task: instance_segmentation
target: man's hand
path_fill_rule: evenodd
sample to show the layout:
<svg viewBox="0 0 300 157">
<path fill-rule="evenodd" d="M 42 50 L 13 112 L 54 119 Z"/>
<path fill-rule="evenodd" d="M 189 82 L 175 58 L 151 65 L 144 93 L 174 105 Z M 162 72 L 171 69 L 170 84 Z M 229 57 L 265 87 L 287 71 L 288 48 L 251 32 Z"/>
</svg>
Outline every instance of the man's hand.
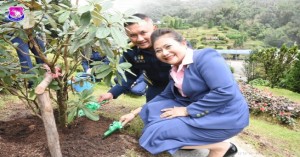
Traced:
<svg viewBox="0 0 300 157">
<path fill-rule="evenodd" d="M 100 95 L 98 99 L 98 102 L 103 102 L 101 101 L 107 100 L 107 102 L 108 102 L 113 99 L 113 97 L 112 93 L 107 93 Z"/>
<path fill-rule="evenodd" d="M 178 117 L 188 116 L 187 109 L 186 107 L 175 107 L 171 108 L 166 108 L 161 110 L 163 113 L 159 116 L 162 118 L 166 118 L 168 119 Z"/>
<path fill-rule="evenodd" d="M 132 113 L 131 113 L 121 116 L 119 120 L 122 124 L 122 126 L 124 126 L 135 118 L 135 115 Z"/>
</svg>

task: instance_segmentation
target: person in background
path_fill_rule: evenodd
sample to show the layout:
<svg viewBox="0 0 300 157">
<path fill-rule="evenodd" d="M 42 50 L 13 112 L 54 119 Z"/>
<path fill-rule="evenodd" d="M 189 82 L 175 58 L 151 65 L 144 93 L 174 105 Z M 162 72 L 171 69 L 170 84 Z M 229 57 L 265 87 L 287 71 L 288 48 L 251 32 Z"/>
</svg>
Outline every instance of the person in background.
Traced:
<svg viewBox="0 0 300 157">
<path fill-rule="evenodd" d="M 225 141 L 241 132 L 245 127 L 249 125 L 249 111 L 247 103 L 240 90 L 231 72 L 224 59 L 216 50 L 212 49 L 193 50 L 188 47 L 186 42 L 180 34 L 170 29 L 158 29 L 151 34 L 151 42 L 153 43 L 156 57 L 163 62 L 172 65 L 170 74 L 172 78 L 164 91 L 149 102 L 127 114 L 120 117 L 123 126 L 132 120 L 138 113 L 144 123 L 144 128 L 138 143 L 152 154 L 157 154 L 166 151 L 173 155 L 178 149 L 210 149 L 208 157 L 225 157 L 234 156 L 238 151 L 236 146 L 232 143 Z"/>
<path fill-rule="evenodd" d="M 43 64 L 43 62 L 40 58 L 36 49 L 36 48 L 27 41 L 22 40 L 20 37 L 16 37 L 11 40 L 12 45 L 13 44 L 17 44 L 17 46 L 16 50 L 19 60 L 21 67 L 21 71 L 25 73 L 29 71 L 32 67 L 33 69 L 33 64 L 31 59 L 30 56 L 30 50 L 34 55 L 34 57 L 36 61 L 36 64 Z M 42 52 L 45 52 L 45 42 L 42 38 L 42 34 L 38 34 L 34 39 L 37 44 Z M 10 21 L 8 17 L 5 17 L 1 23 L 7 23 L 12 22 L 14 21 Z M 13 34 L 9 34 L 9 36 L 13 37 Z"/>
<path fill-rule="evenodd" d="M 109 60 L 104 56 L 104 57 L 100 55 L 100 53 L 93 50 L 89 60 L 86 59 L 86 55 L 82 60 L 82 66 L 84 70 L 85 73 L 91 73 L 91 68 L 94 66 L 90 64 L 94 61 L 101 61 L 105 63 L 105 64 L 109 64 Z M 137 79 L 132 85 L 129 91 L 131 93 L 138 96 L 141 96 L 145 94 L 147 88 L 147 84 L 144 81 L 144 76 L 142 75 L 140 75 Z M 116 77 L 114 80 L 117 85 L 118 83 Z M 102 80 L 97 79 L 97 82 L 99 82 Z"/>
<path fill-rule="evenodd" d="M 171 68 L 171 66 L 158 60 L 155 55 L 152 44 L 150 40 L 151 33 L 157 28 L 153 23 L 152 19 L 147 16 L 143 14 L 134 14 L 135 17 L 140 18 L 143 22 L 135 23 L 130 22 L 125 24 L 125 27 L 127 35 L 134 46 L 128 51 L 123 53 L 123 60 L 128 62 L 132 65 L 130 69 L 135 75 L 125 72 L 127 80 L 126 82 L 123 78 L 121 84 L 117 84 L 113 87 L 106 93 L 99 96 L 98 101 L 101 102 L 104 100 L 108 100 L 115 99 L 120 95 L 129 91 L 132 85 L 137 79 L 141 75 L 144 73 L 144 79 L 148 86 L 146 93 L 146 101 L 149 101 L 164 90 L 169 81 L 169 71 Z"/>
<path fill-rule="evenodd" d="M 32 62 L 29 53 L 29 49 L 34 55 L 34 57 L 36 61 L 36 64 L 42 64 L 44 63 L 40 58 L 36 49 L 33 45 L 31 45 L 28 43 L 23 41 L 21 38 L 17 37 L 11 40 L 11 41 L 13 44 L 16 43 L 18 44 L 17 49 L 16 48 L 17 53 L 21 66 L 21 71 L 25 73 L 31 69 L 32 67 L 33 69 L 33 64 Z M 39 47 L 44 53 L 45 49 L 44 41 L 37 36 L 35 39 Z"/>
</svg>

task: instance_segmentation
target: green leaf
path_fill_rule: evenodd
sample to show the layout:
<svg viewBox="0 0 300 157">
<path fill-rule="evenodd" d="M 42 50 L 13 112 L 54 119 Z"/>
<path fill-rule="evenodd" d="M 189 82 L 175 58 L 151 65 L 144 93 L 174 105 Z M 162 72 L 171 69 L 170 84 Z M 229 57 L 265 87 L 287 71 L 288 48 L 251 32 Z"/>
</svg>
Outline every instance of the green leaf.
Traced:
<svg viewBox="0 0 300 157">
<path fill-rule="evenodd" d="M 60 23 L 64 23 L 69 17 L 71 12 L 69 11 L 65 11 L 64 13 L 59 16 L 58 21 Z"/>
<path fill-rule="evenodd" d="M 81 109 L 83 110 L 83 111 L 87 118 L 88 118 L 94 121 L 98 121 L 99 119 L 99 115 L 96 114 L 91 111 L 89 111 L 91 110 L 85 107 Z"/>
<path fill-rule="evenodd" d="M 110 33 L 110 29 L 106 27 L 102 27 L 98 28 L 98 29 L 96 33 L 96 37 L 100 39 L 102 38 L 106 38 Z"/>
<path fill-rule="evenodd" d="M 112 73 L 112 69 L 110 69 L 112 68 L 108 69 L 104 71 L 102 71 L 102 72 L 97 74 L 96 77 L 98 79 L 103 78 L 107 76 L 111 73 Z"/>
<path fill-rule="evenodd" d="M 110 30 L 112 36 L 114 40 L 118 45 L 122 47 L 126 47 L 127 43 L 127 38 L 124 32 L 122 32 L 119 28 L 115 27 L 110 27 L 111 32 Z"/>
<path fill-rule="evenodd" d="M 22 78 L 25 79 L 26 78 L 27 79 L 31 78 L 35 78 L 35 75 L 33 74 L 23 74 L 18 76 L 20 77 L 18 78 Z"/>
<path fill-rule="evenodd" d="M 89 11 L 84 13 L 83 13 L 80 18 L 80 23 L 84 26 L 88 25 L 89 24 L 90 24 L 91 17 L 91 13 Z"/>
<path fill-rule="evenodd" d="M 92 11 L 93 10 L 93 6 L 89 5 L 84 5 L 86 6 L 79 7 L 77 11 L 79 14 L 80 14 Z"/>
<path fill-rule="evenodd" d="M 107 75 L 104 79 L 104 81 L 107 86 L 111 86 L 111 81 L 113 74 L 114 73 L 111 73 Z"/>
<path fill-rule="evenodd" d="M 45 16 L 46 18 L 49 22 L 53 29 L 57 29 L 57 24 L 54 19 L 50 16 L 48 15 L 50 14 L 45 13 Z"/>
<path fill-rule="evenodd" d="M 94 10 L 91 12 L 93 23 L 96 25 L 94 26 L 98 26 L 96 27 L 100 26 L 101 23 L 103 18 L 102 17 L 99 13 L 98 11 Z"/>
<path fill-rule="evenodd" d="M 129 69 L 132 65 L 131 64 L 127 62 L 124 62 L 118 65 L 118 66 L 123 69 Z"/>
<path fill-rule="evenodd" d="M 73 107 L 72 109 L 71 107 L 69 114 L 68 112 L 68 117 L 67 122 L 68 124 L 72 122 L 77 114 L 77 110 L 78 108 L 77 107 Z"/>
<path fill-rule="evenodd" d="M 80 19 L 78 15 L 76 14 L 72 14 L 70 15 L 72 19 L 76 25 L 80 26 Z"/>
<path fill-rule="evenodd" d="M 31 11 L 29 11 L 29 13 L 28 11 L 26 15 L 28 16 L 25 16 L 23 23 L 23 29 L 28 29 L 33 28 L 35 24 L 34 13 Z"/>
<path fill-rule="evenodd" d="M 95 67 L 96 71 L 94 72 L 99 73 L 105 71 L 111 68 L 109 65 L 103 64 L 105 65 L 102 65 Z"/>
<path fill-rule="evenodd" d="M 107 44 L 104 40 L 99 40 L 100 47 L 105 54 L 110 58 L 113 58 L 114 56 L 114 54 L 110 47 L 108 46 L 108 42 Z"/>
</svg>

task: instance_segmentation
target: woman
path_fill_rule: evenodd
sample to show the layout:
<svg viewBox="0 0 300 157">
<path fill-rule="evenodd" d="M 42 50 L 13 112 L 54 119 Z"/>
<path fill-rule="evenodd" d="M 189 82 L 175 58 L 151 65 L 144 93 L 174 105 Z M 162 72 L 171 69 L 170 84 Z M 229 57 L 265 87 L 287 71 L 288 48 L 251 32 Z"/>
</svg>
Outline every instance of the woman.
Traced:
<svg viewBox="0 0 300 157">
<path fill-rule="evenodd" d="M 234 136 L 243 130 L 249 123 L 249 113 L 248 106 L 235 81 L 229 67 L 221 55 L 213 49 L 193 50 L 188 48 L 186 42 L 181 35 L 170 29 L 157 29 L 151 36 L 151 40 L 153 44 L 156 56 L 161 61 L 172 65 L 172 69 L 170 73 L 172 79 L 164 91 L 142 107 L 139 108 L 121 117 L 120 120 L 124 125 L 130 121 L 138 114 L 139 114 L 144 123 L 144 127 L 142 135 L 139 141 L 140 145 L 151 153 L 155 154 L 167 151 L 173 155 L 179 149 L 210 149 L 209 157 L 226 157 L 233 156 L 237 153 L 237 149 L 235 145 L 224 141 Z"/>
</svg>

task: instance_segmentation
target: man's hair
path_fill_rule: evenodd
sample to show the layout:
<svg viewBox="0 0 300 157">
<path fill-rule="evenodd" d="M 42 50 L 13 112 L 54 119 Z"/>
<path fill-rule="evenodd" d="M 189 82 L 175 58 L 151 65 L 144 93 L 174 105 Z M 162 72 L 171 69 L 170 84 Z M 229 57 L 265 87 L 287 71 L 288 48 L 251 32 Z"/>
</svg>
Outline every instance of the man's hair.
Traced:
<svg viewBox="0 0 300 157">
<path fill-rule="evenodd" d="M 144 21 L 151 20 L 152 22 L 152 19 L 146 15 L 145 14 L 137 13 L 132 15 L 133 19 L 138 18 L 142 20 L 146 20 Z M 125 22 L 124 25 L 124 27 L 132 25 L 138 23 L 136 22 Z"/>
</svg>

